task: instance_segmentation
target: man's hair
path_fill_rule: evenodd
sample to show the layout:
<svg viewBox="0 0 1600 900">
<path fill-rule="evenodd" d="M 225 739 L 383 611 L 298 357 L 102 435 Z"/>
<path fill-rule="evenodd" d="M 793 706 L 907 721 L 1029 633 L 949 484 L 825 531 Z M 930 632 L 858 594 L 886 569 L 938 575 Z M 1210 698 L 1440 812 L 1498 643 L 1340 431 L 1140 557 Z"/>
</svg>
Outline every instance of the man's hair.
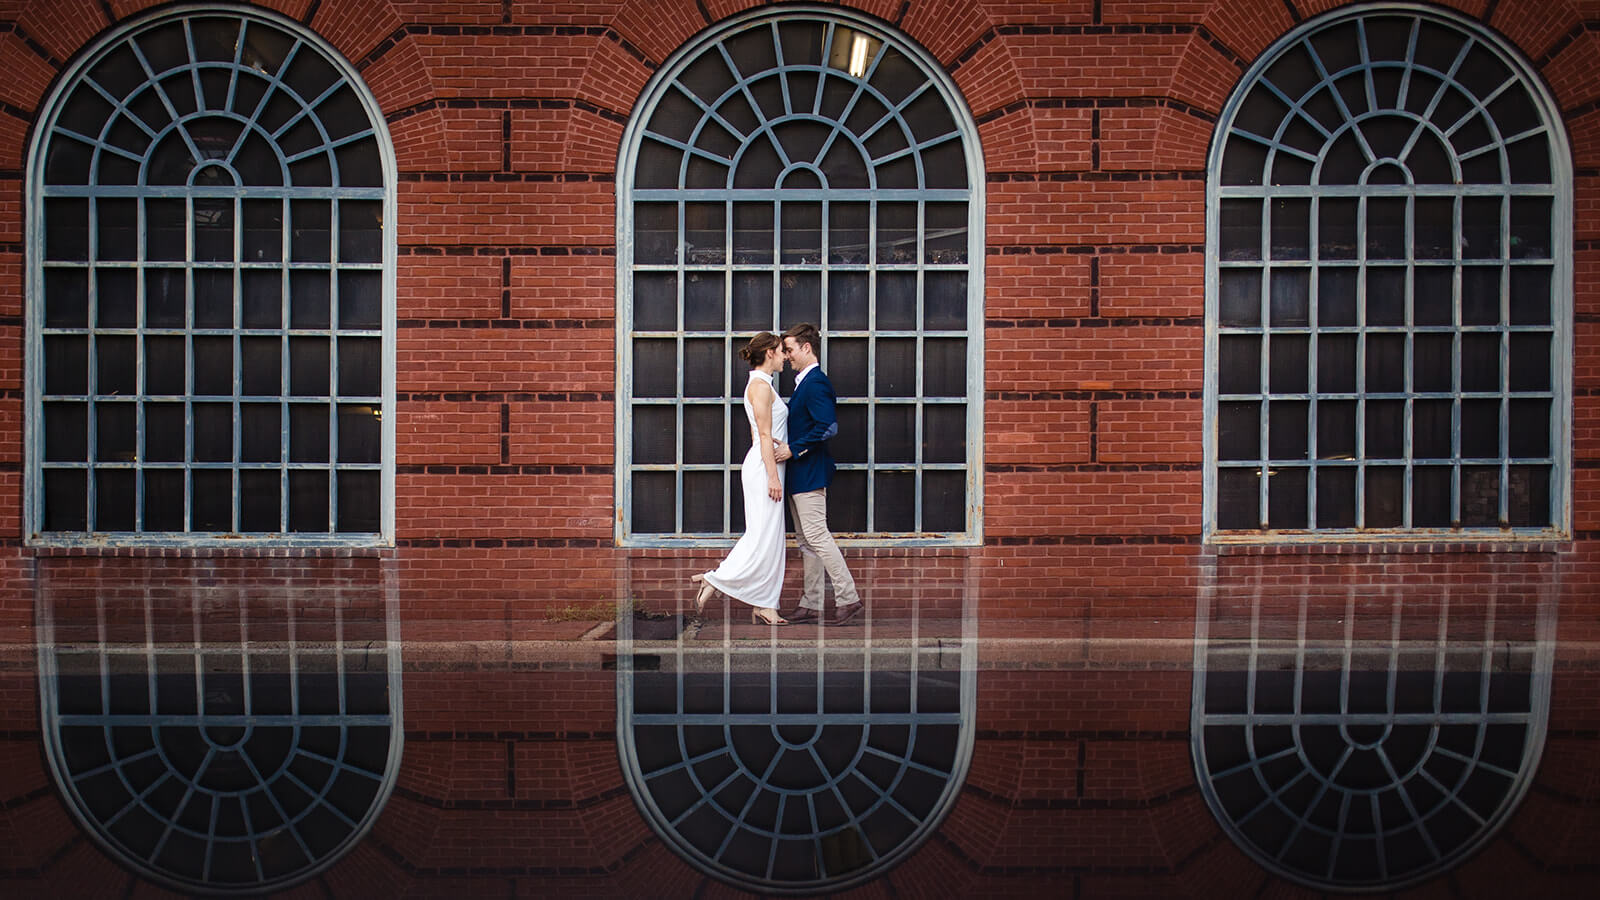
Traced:
<svg viewBox="0 0 1600 900">
<path fill-rule="evenodd" d="M 797 344 L 810 344 L 812 355 L 819 355 L 820 339 L 820 334 L 816 326 L 808 322 L 802 322 L 792 326 L 784 332 L 784 337 L 793 338 Z"/>
</svg>

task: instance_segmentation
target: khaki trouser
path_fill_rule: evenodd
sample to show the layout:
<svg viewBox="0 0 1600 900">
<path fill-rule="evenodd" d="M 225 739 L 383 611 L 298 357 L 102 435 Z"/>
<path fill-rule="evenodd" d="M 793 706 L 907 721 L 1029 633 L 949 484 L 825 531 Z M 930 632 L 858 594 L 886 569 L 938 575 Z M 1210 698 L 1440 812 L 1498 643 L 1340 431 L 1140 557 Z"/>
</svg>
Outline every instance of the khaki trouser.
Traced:
<svg viewBox="0 0 1600 900">
<path fill-rule="evenodd" d="M 790 499 L 796 533 L 796 540 L 802 555 L 804 574 L 804 587 L 800 607 L 821 611 L 824 607 L 825 577 L 833 583 L 836 606 L 845 606 L 860 602 L 854 581 L 846 566 L 841 553 L 827 525 L 826 508 L 826 487 L 813 491 L 791 494 Z"/>
</svg>

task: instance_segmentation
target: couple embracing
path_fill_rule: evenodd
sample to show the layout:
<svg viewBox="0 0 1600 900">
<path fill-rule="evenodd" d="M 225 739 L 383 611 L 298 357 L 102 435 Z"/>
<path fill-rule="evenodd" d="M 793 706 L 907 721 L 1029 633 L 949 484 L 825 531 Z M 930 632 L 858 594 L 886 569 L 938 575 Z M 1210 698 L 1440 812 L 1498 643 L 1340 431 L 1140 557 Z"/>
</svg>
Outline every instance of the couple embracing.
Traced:
<svg viewBox="0 0 1600 900">
<path fill-rule="evenodd" d="M 818 365 L 819 332 L 813 324 L 801 323 L 778 335 L 762 331 L 740 353 L 751 367 L 742 402 L 752 429 L 752 445 L 743 462 L 741 476 L 747 529 L 717 569 L 691 578 L 701 586 L 696 598 L 697 617 L 717 590 L 751 607 L 752 621 L 772 625 L 823 622 L 825 578 L 834 584 L 835 612 L 826 624 L 845 625 L 857 621 L 865 608 L 827 523 L 826 492 L 836 467 L 825 441 L 837 433 L 836 398 L 831 383 Z M 804 566 L 804 590 L 798 606 L 785 620 L 778 612 L 785 571 L 784 517 L 785 467 L 787 471 L 787 492 Z M 777 393 L 773 380 L 786 363 L 796 371 L 795 387 L 787 404 Z"/>
</svg>

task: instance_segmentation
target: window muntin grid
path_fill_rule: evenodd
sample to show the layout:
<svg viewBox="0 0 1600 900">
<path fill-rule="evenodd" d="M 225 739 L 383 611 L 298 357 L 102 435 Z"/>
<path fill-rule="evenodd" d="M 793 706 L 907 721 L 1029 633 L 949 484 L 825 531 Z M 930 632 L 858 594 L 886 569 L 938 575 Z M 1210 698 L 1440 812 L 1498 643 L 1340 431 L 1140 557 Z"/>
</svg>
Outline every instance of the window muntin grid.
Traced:
<svg viewBox="0 0 1600 900">
<path fill-rule="evenodd" d="M 1321 891 L 1396 891 L 1450 871 L 1488 842 L 1518 808 L 1537 771 L 1547 732 L 1557 610 L 1549 598 L 1494 598 L 1444 588 L 1423 599 L 1377 599 L 1350 590 L 1338 621 L 1327 620 L 1328 601 L 1257 588 L 1250 592 L 1202 597 L 1197 626 L 1190 740 L 1197 780 L 1209 807 L 1235 844 L 1271 872 Z"/>
<path fill-rule="evenodd" d="M 71 543 L 87 531 L 122 543 L 213 539 L 371 543 L 392 533 L 392 463 L 382 449 L 392 445 L 393 228 L 392 152 L 375 103 L 351 68 L 315 35 L 272 13 L 183 7 L 142 20 L 104 37 L 63 79 L 41 118 L 31 154 L 30 297 L 30 529 L 36 539 Z"/>
<path fill-rule="evenodd" d="M 843 892 L 877 878 L 921 847 L 955 805 L 971 761 L 976 719 L 977 631 L 975 572 L 964 565 L 950 582 L 928 577 L 926 568 L 879 586 L 908 601 L 910 632 L 876 638 L 869 610 L 863 638 L 848 647 L 773 639 L 769 644 L 734 640 L 732 627 L 722 628 L 720 641 L 704 632 L 737 614 L 740 604 L 725 598 L 708 611 L 705 624 L 636 656 L 634 642 L 644 638 L 630 608 L 618 618 L 618 741 L 625 779 L 648 824 L 677 855 L 714 878 L 755 893 L 805 895 Z M 655 662 L 650 667 L 634 667 L 646 654 Z M 678 598 L 680 611 L 693 601 L 686 595 Z"/>
<path fill-rule="evenodd" d="M 337 603 L 308 596 L 303 585 L 283 588 L 143 589 L 125 582 L 95 585 L 85 597 L 81 575 L 68 587 L 50 587 L 55 578 L 44 573 L 39 602 L 42 727 L 45 758 L 74 818 L 112 857 L 144 877 L 185 894 L 260 894 L 302 883 L 335 863 L 363 839 L 386 804 L 399 774 L 403 743 L 403 704 L 398 623 L 388 574 L 366 587 L 341 586 Z"/>
<path fill-rule="evenodd" d="M 939 68 L 914 45 L 846 11 L 792 8 L 736 18 L 681 50 L 646 91 L 624 143 L 619 212 L 619 328 L 618 537 L 623 540 L 723 541 L 743 531 L 742 501 L 735 470 L 750 444 L 740 398 L 746 377 L 736 351 L 753 333 L 811 320 L 823 330 L 822 362 L 839 396 L 840 435 L 830 443 L 840 469 L 830 489 L 830 523 L 836 532 L 912 541 L 968 543 L 979 536 L 981 402 L 981 318 L 982 170 L 970 116 Z M 794 374 L 785 371 L 779 386 L 787 395 Z"/>
<path fill-rule="evenodd" d="M 1386 7 L 1342 11 L 1306 24 L 1262 57 L 1230 102 L 1217 132 L 1208 197 L 1208 340 L 1207 527 L 1210 532 L 1418 533 L 1451 530 L 1559 531 L 1565 527 L 1570 313 L 1570 185 L 1565 138 L 1541 85 L 1513 51 L 1480 28 L 1446 11 Z"/>
</svg>

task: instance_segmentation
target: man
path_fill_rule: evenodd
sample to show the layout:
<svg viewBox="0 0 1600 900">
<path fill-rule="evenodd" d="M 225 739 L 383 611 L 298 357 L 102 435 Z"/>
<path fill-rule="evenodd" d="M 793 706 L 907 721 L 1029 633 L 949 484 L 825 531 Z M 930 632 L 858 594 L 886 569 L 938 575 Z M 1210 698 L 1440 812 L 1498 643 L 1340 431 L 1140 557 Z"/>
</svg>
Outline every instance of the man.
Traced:
<svg viewBox="0 0 1600 900">
<path fill-rule="evenodd" d="M 846 625 L 858 620 L 864 609 L 853 580 L 827 524 L 826 493 L 836 467 L 825 441 L 837 433 L 836 398 L 831 383 L 818 365 L 817 349 L 821 337 L 814 324 L 802 323 L 790 327 L 783 336 L 785 358 L 796 372 L 795 386 L 788 402 L 788 443 L 791 456 L 787 462 L 786 485 L 804 566 L 804 589 L 799 608 L 787 616 L 794 623 L 818 622 L 823 618 L 825 577 L 833 582 L 836 611 L 827 624 Z"/>
</svg>

